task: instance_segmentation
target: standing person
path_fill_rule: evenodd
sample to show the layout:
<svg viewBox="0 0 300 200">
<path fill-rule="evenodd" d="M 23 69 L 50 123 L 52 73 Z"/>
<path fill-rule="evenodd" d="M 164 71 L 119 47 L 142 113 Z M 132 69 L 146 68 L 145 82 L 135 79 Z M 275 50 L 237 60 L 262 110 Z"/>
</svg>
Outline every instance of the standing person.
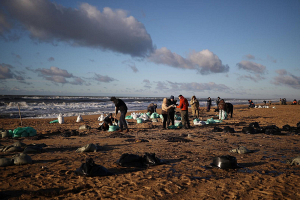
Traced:
<svg viewBox="0 0 300 200">
<path fill-rule="evenodd" d="M 125 118 L 127 111 L 127 107 L 123 100 L 119 99 L 118 99 L 115 97 L 111 97 L 111 99 L 110 99 L 115 105 L 115 117 L 117 116 L 118 112 L 119 109 L 121 113 L 119 121 L 120 121 L 120 128 L 119 132 L 122 132 L 123 130 L 123 126 L 126 130 L 124 131 L 125 133 L 129 132 Z"/>
<path fill-rule="evenodd" d="M 207 102 L 207 112 L 209 112 L 211 107 L 211 103 L 212 101 L 210 97 L 208 97 Z"/>
<path fill-rule="evenodd" d="M 226 119 L 227 117 L 227 113 L 225 111 L 225 103 L 224 99 L 221 99 L 219 103 L 218 102 L 219 115 L 219 119 L 222 120 Z"/>
<path fill-rule="evenodd" d="M 178 101 L 174 100 L 174 96 L 172 95 L 171 94 L 170 99 L 168 99 L 168 106 L 173 105 L 175 105 L 169 109 L 168 108 L 168 113 L 167 124 L 169 126 L 171 122 L 173 126 L 174 124 L 174 120 L 175 114 L 176 102 Z"/>
<path fill-rule="evenodd" d="M 187 99 L 185 98 L 181 95 L 177 96 L 179 97 L 180 103 L 180 104 L 176 107 L 181 109 L 181 116 L 183 128 L 187 129 L 191 128 L 190 127 L 188 112 L 188 107 L 189 105 Z"/>
<path fill-rule="evenodd" d="M 168 105 L 168 101 L 167 98 L 164 98 L 163 100 L 162 107 L 163 123 L 163 129 L 166 129 L 167 120 L 168 114 L 168 110 L 174 108 L 174 105 Z"/>
<path fill-rule="evenodd" d="M 218 97 L 216 101 L 216 102 L 217 108 L 220 101 L 220 97 Z"/>
<path fill-rule="evenodd" d="M 199 105 L 200 107 L 199 102 L 194 95 L 193 97 L 192 95 L 192 97 L 190 102 L 192 110 L 192 114 L 194 118 L 199 118 Z"/>
</svg>

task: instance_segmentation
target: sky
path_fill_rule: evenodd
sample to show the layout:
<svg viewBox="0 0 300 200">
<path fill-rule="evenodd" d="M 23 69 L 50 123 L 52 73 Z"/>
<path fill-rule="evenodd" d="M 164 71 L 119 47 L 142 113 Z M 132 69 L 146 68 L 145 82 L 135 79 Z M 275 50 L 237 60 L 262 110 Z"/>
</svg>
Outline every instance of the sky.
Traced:
<svg viewBox="0 0 300 200">
<path fill-rule="evenodd" d="M 0 0 L 0 95 L 7 95 L 108 96 L 163 97 L 183 95 L 187 97 L 208 98 L 206 97 L 272 99 L 277 98 L 300 99 L 300 0 L 295 0 L 259 0 L 247 1 L 233 0 L 229 1 L 219 0 L 176 1 L 172 0 L 156 1 L 89 0 L 85 1 L 41 0 Z"/>
</svg>

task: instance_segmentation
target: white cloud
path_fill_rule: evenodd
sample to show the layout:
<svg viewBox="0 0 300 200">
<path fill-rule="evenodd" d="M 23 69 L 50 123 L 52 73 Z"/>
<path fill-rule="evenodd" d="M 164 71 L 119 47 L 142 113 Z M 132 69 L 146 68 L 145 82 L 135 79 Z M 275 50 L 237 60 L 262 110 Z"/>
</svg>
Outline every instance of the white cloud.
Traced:
<svg viewBox="0 0 300 200">
<path fill-rule="evenodd" d="M 251 55 L 252 54 L 248 54 L 244 57 L 248 58 L 246 59 L 255 60 L 255 56 Z"/>
<path fill-rule="evenodd" d="M 172 52 L 165 47 L 160 48 L 162 49 L 158 49 L 153 52 L 148 58 L 151 62 L 153 62 L 157 64 L 164 64 L 172 67 L 186 69 L 194 69 L 198 70 L 201 74 L 220 73 L 228 72 L 229 70 L 229 66 L 227 65 L 223 65 L 221 60 L 219 59 L 217 55 L 206 49 L 199 52 L 194 51 L 189 54 L 188 58 L 184 58 L 181 56 L 177 54 Z"/>
<path fill-rule="evenodd" d="M 21 24 L 26 29 L 30 32 L 31 37 L 40 41 L 52 43 L 55 41 L 63 41 L 78 46 L 84 46 L 111 50 L 117 52 L 134 56 L 145 56 L 153 50 L 152 40 L 142 23 L 138 21 L 132 16 L 128 16 L 126 11 L 122 10 L 113 10 L 107 7 L 101 12 L 97 8 L 86 3 L 82 3 L 78 9 L 67 8 L 47 0 L 41 0 L 37 1 L 33 0 L 1 0 L 0 5 L 3 9 L 0 15 L 0 35 L 9 39 L 9 33 L 13 33 L 8 30 L 10 27 L 18 28 L 17 24 Z M 8 24 L 9 21 L 16 24 Z"/>
<path fill-rule="evenodd" d="M 63 70 L 53 66 L 51 67 L 49 68 L 51 69 L 46 69 L 44 68 L 40 69 L 40 68 L 36 70 L 36 71 L 40 73 L 41 76 L 59 76 L 67 78 L 73 77 L 74 76 L 66 71 L 68 70 Z"/>
<path fill-rule="evenodd" d="M 241 69 L 245 70 L 249 72 L 261 74 L 264 74 L 266 70 L 266 67 L 263 65 L 250 61 L 244 61 L 246 60 L 242 61 L 238 63 L 237 64 L 238 68 Z"/>
<path fill-rule="evenodd" d="M 279 69 L 281 70 L 276 70 L 275 72 L 280 75 L 286 75 L 287 73 L 288 72 L 284 69 Z"/>
<path fill-rule="evenodd" d="M 1 65 L 0 63 L 0 79 L 6 79 L 13 78 L 15 75 L 11 70 L 13 67 L 10 65 L 2 63 Z"/>
<path fill-rule="evenodd" d="M 286 72 L 285 70 L 278 70 L 276 71 L 279 75 L 280 76 L 275 77 L 273 81 L 271 83 L 275 84 L 276 85 L 283 85 L 294 88 L 295 89 L 300 89 L 300 77 L 294 75 Z"/>
<path fill-rule="evenodd" d="M 107 76 L 105 76 L 95 73 L 95 77 L 93 79 L 100 82 L 107 82 L 105 83 L 111 82 L 117 80 L 113 78 L 106 75 Z"/>
</svg>

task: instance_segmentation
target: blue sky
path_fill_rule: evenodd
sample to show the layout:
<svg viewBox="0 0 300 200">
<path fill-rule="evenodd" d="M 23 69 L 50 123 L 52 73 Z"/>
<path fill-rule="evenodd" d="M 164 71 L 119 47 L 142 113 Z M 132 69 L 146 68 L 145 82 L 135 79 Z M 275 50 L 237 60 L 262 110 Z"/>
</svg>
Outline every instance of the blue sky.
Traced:
<svg viewBox="0 0 300 200">
<path fill-rule="evenodd" d="M 280 1 L 275 0 L 267 1 L 131 1 L 90 1 L 0 0 L 0 94 L 42 95 L 117 96 L 152 96 L 167 97 L 181 94 L 188 97 L 195 95 L 199 98 L 213 97 L 234 98 L 259 98 L 263 99 L 284 98 L 291 99 L 300 98 L 300 0 Z"/>
</svg>

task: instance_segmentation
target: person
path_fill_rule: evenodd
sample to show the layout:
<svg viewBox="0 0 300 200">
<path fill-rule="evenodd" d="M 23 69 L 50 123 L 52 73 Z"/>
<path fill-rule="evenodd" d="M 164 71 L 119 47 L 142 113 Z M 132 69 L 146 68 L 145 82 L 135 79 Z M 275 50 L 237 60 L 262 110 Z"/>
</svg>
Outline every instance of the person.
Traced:
<svg viewBox="0 0 300 200">
<path fill-rule="evenodd" d="M 211 111 L 210 110 L 212 101 L 210 97 L 208 97 L 207 102 L 207 112 Z"/>
<path fill-rule="evenodd" d="M 179 105 L 176 107 L 181 109 L 181 116 L 183 128 L 188 129 L 190 128 L 189 118 L 188 111 L 188 107 L 189 105 L 187 99 L 185 98 L 181 95 L 178 96 L 178 97 L 180 101 Z"/>
<path fill-rule="evenodd" d="M 294 101 L 293 100 L 292 105 L 297 105 L 297 100 L 295 98 Z"/>
<path fill-rule="evenodd" d="M 216 102 L 217 108 L 220 101 L 220 97 L 218 97 L 216 101 Z"/>
<path fill-rule="evenodd" d="M 266 100 L 263 101 L 264 105 L 266 105 Z"/>
<path fill-rule="evenodd" d="M 150 114 L 151 117 L 152 113 L 156 112 L 157 104 L 151 103 L 150 103 L 147 108 L 147 112 L 151 113 Z"/>
<path fill-rule="evenodd" d="M 173 126 L 174 124 L 175 111 L 177 103 L 177 102 L 178 101 L 174 100 L 174 96 L 172 94 L 168 100 L 168 106 L 172 105 L 176 105 L 167 110 L 168 114 L 167 121 L 167 125 L 169 126 L 171 122 Z"/>
<path fill-rule="evenodd" d="M 191 105 L 192 110 L 192 114 L 194 118 L 199 118 L 199 102 L 195 96 L 192 96 L 190 103 Z"/>
<path fill-rule="evenodd" d="M 115 117 L 114 117 L 115 119 L 118 113 L 118 111 L 119 109 L 121 113 L 119 121 L 120 121 L 120 129 L 117 131 L 122 132 L 123 132 L 123 128 L 127 129 L 124 131 L 125 133 L 129 132 L 125 118 L 128 108 L 127 107 L 123 100 L 119 99 L 118 99 L 115 97 L 111 97 L 111 99 L 110 99 L 115 105 Z"/>
<path fill-rule="evenodd" d="M 113 117 L 111 112 L 109 115 L 104 118 L 103 123 L 98 129 L 98 130 L 102 130 L 106 131 L 108 130 L 110 125 L 112 125 L 113 121 L 114 122 L 118 123 L 118 120 Z"/>
<path fill-rule="evenodd" d="M 162 108 L 163 124 L 163 129 L 166 129 L 167 120 L 168 116 L 168 110 L 175 107 L 177 105 L 168 105 L 168 99 L 166 98 L 163 99 Z"/>
<path fill-rule="evenodd" d="M 283 102 L 281 98 L 280 99 L 280 105 L 283 105 Z"/>
<path fill-rule="evenodd" d="M 219 119 L 222 120 L 223 120 L 227 118 L 227 114 L 225 110 L 225 104 L 226 106 L 224 99 L 221 99 L 218 104 L 219 114 Z"/>
<path fill-rule="evenodd" d="M 249 104 L 249 108 L 254 108 L 255 106 L 255 105 L 252 100 L 248 100 Z"/>
</svg>

